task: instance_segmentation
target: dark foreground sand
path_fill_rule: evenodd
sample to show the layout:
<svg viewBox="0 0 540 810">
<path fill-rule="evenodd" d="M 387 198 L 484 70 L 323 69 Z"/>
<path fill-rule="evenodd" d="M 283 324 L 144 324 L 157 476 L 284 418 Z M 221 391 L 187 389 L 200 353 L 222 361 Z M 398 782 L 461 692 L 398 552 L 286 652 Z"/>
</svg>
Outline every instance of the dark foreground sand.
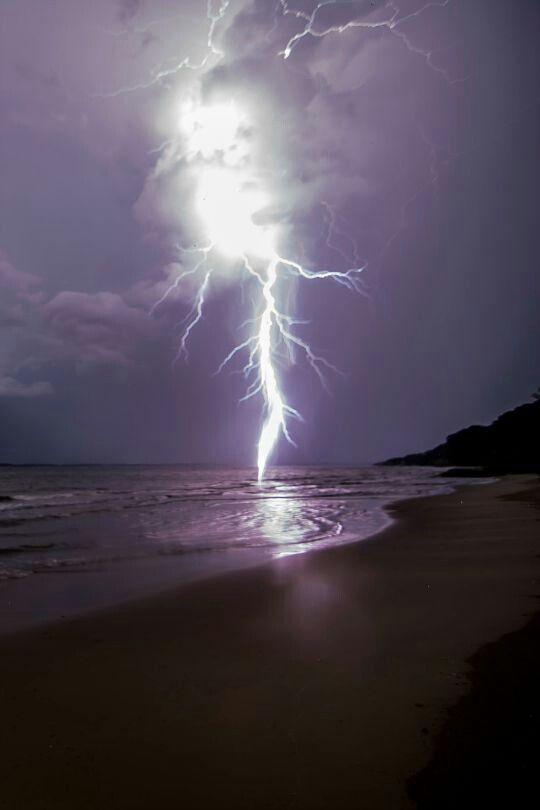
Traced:
<svg viewBox="0 0 540 810">
<path fill-rule="evenodd" d="M 484 735 L 508 740 L 508 726 L 525 732 L 522 713 L 527 688 L 536 692 L 527 673 L 537 648 L 538 622 L 492 645 L 465 662 L 480 646 L 524 625 L 540 591 L 538 484 L 530 478 L 510 478 L 492 485 L 465 488 L 454 494 L 404 503 L 394 508 L 397 523 L 369 542 L 296 557 L 91 616 L 4 638 L 0 643 L 0 805 L 3 810 L 144 810 L 227 808 L 256 810 L 269 808 L 394 810 L 411 806 L 408 791 L 427 808 L 492 806 L 473 799 L 477 786 L 494 773 Z M 474 689 L 457 703 L 445 727 L 446 709 L 465 694 L 472 666 Z M 503 757 L 511 778 L 516 764 L 509 753 Z M 522 701 L 507 700 L 521 683 Z M 462 788 L 448 804 L 448 785 Z"/>
</svg>

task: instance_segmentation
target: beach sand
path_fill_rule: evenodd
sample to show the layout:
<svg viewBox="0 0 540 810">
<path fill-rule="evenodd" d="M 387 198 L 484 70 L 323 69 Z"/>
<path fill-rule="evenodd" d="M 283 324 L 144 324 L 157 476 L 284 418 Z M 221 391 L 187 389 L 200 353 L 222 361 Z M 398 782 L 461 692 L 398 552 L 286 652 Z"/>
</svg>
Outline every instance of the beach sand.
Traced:
<svg viewBox="0 0 540 810">
<path fill-rule="evenodd" d="M 373 539 L 348 546 L 284 558 L 252 570 L 230 574 L 117 608 L 0 639 L 0 767 L 1 807 L 9 810 L 159 810 L 163 808 L 234 808 L 238 810 L 352 808 L 400 810 L 412 806 L 410 795 L 422 796 L 423 807 L 439 807 L 436 790 L 461 778 L 463 767 L 455 756 L 446 768 L 445 757 L 478 720 L 474 712 L 479 680 L 467 698 L 468 674 L 476 672 L 473 654 L 483 645 L 522 627 L 539 604 L 540 544 L 537 478 L 513 476 L 489 485 L 463 487 L 456 493 L 401 503 L 391 509 L 396 522 Z M 448 707 L 457 704 L 460 719 L 449 745 L 446 721 Z M 515 634 L 491 646 L 503 651 Z M 522 631 L 533 645 L 538 634 Z"/>
</svg>

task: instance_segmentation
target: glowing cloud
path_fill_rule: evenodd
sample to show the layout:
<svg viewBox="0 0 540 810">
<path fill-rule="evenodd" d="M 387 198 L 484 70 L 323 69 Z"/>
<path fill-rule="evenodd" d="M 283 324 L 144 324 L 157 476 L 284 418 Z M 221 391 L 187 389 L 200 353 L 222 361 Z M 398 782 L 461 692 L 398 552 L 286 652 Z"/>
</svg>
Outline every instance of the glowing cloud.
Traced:
<svg viewBox="0 0 540 810">
<path fill-rule="evenodd" d="M 279 210 L 280 201 L 272 197 L 272 173 L 283 170 L 276 160 L 261 165 L 261 156 L 270 142 L 262 136 L 262 127 L 255 110 L 244 108 L 234 98 L 223 101 L 223 95 L 219 101 L 210 93 L 194 96 L 181 108 L 177 132 L 161 161 L 167 170 L 174 167 L 176 161 L 187 167 L 195 186 L 193 213 L 203 237 L 192 240 L 205 247 L 181 248 L 183 271 L 153 308 L 158 307 L 186 276 L 199 278 L 198 285 L 180 342 L 179 354 L 187 356 L 187 343 L 195 327 L 201 322 L 215 267 L 224 265 L 247 277 L 256 291 L 255 316 L 244 323 L 252 326 L 251 334 L 231 350 L 219 367 L 219 372 L 238 356 L 247 357 L 242 370 L 248 386 L 243 400 L 256 396 L 262 397 L 264 416 L 257 449 L 258 479 L 262 480 L 276 444 L 281 436 L 294 444 L 288 425 L 290 418 L 302 419 L 300 413 L 287 403 L 278 372 L 281 361 L 295 362 L 297 354 L 303 358 L 325 385 L 325 370 L 338 370 L 316 353 L 301 334 L 303 323 L 283 308 L 290 297 L 283 293 L 289 284 L 298 282 L 333 281 L 352 291 L 365 293 L 361 277 L 363 268 L 354 239 L 337 230 L 335 212 L 327 202 L 319 200 L 327 226 L 326 246 L 339 255 L 342 268 L 345 261 L 353 264 L 345 270 L 313 269 L 296 259 L 302 252 L 291 244 L 293 234 L 269 219 L 268 212 Z M 428 2 L 414 12 L 403 14 L 393 2 L 370 10 L 339 24 L 324 22 L 329 11 L 343 11 L 343 4 L 330 0 L 317 3 L 310 13 L 298 10 L 285 0 L 278 1 L 271 33 L 275 33 L 283 22 L 294 23 L 297 29 L 274 56 L 283 61 L 290 61 L 300 42 L 337 36 L 353 29 L 368 31 L 378 30 L 397 38 L 414 57 L 421 56 L 430 68 L 452 81 L 443 70 L 434 64 L 431 51 L 414 46 L 401 28 L 429 9 L 444 8 L 450 1 Z M 224 55 L 215 45 L 216 28 L 225 18 L 230 4 L 222 0 L 216 13 L 208 1 L 208 51 L 199 67 L 206 68 L 211 60 L 218 62 Z M 184 59 L 173 68 L 156 73 L 155 84 L 185 68 L 198 69 Z M 351 260 L 347 252 L 332 241 L 337 236 L 345 237 L 351 246 Z M 290 253 L 282 254 L 284 244 Z"/>
<path fill-rule="evenodd" d="M 185 135 L 191 156 L 201 155 L 203 159 L 210 160 L 217 154 L 221 153 L 226 163 L 230 165 L 238 165 L 240 158 L 238 150 L 238 132 L 242 124 L 242 120 L 234 103 L 216 105 L 208 107 L 198 106 L 193 100 L 181 111 L 180 126 L 181 132 Z"/>
<path fill-rule="evenodd" d="M 183 249 L 185 259 L 195 262 L 171 286 L 156 306 L 160 304 L 186 275 L 201 274 L 201 281 L 181 339 L 180 352 L 187 357 L 187 343 L 193 330 L 201 320 L 213 270 L 212 262 L 219 257 L 257 283 L 260 303 L 259 310 L 253 320 L 253 334 L 229 353 L 220 366 L 219 372 L 238 354 L 247 353 L 247 360 L 242 371 L 249 383 L 244 400 L 261 394 L 265 412 L 257 450 L 258 481 L 262 481 L 269 459 L 281 434 L 294 445 L 287 423 L 289 417 L 301 419 L 299 412 L 287 404 L 280 385 L 276 362 L 283 353 L 292 361 L 295 349 L 300 351 L 324 383 L 324 367 L 337 370 L 323 358 L 316 355 L 295 329 L 302 324 L 280 308 L 277 298 L 277 283 L 280 279 L 287 283 L 296 280 L 331 279 L 357 291 L 362 289 L 358 276 L 363 267 L 351 268 L 344 272 L 311 270 L 279 253 L 280 234 L 277 225 L 264 223 L 260 214 L 273 203 L 269 193 L 263 186 L 263 174 L 242 130 L 249 124 L 252 132 L 255 123 L 234 104 L 203 105 L 192 100 L 185 108 L 180 121 L 181 158 L 194 168 L 196 188 L 196 213 L 205 235 L 205 248 Z"/>
<path fill-rule="evenodd" d="M 231 258 L 238 258 L 246 254 L 268 259 L 275 251 L 271 233 L 268 229 L 257 226 L 254 221 L 254 216 L 267 202 L 262 192 L 251 186 L 241 173 L 221 168 L 210 168 L 202 171 L 197 198 L 198 211 L 206 227 L 209 239 L 215 247 Z"/>
</svg>

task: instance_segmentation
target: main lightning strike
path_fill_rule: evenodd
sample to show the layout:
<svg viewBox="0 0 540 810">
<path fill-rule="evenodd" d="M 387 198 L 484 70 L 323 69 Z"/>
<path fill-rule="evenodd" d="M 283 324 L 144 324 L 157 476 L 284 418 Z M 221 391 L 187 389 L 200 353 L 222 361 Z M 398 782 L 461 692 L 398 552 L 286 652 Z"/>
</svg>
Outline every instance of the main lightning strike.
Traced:
<svg viewBox="0 0 540 810">
<path fill-rule="evenodd" d="M 279 389 L 275 370 L 272 360 L 272 334 L 273 320 L 276 316 L 275 301 L 273 290 L 277 277 L 277 261 L 273 259 L 268 268 L 268 275 L 263 287 L 265 306 L 261 319 L 258 337 L 258 347 L 260 355 L 260 380 L 266 406 L 267 416 L 260 435 L 257 461 L 259 482 L 262 481 L 269 456 L 282 430 L 288 436 L 285 415 L 285 404 Z"/>
<path fill-rule="evenodd" d="M 199 248 L 179 247 L 185 267 L 153 307 L 154 313 L 187 277 L 203 273 L 180 340 L 178 356 L 187 358 L 189 337 L 201 320 L 215 262 L 225 262 L 247 274 L 260 290 L 261 310 L 255 317 L 244 325 L 253 325 L 253 333 L 230 351 L 218 368 L 218 374 L 238 355 L 246 353 L 247 359 L 242 370 L 247 382 L 247 390 L 241 402 L 261 394 L 264 407 L 264 418 L 257 449 L 258 481 L 262 481 L 271 454 L 280 436 L 295 445 L 287 424 L 290 418 L 301 420 L 301 414 L 288 404 L 281 389 L 277 368 L 284 351 L 288 361 L 293 362 L 295 351 L 300 352 L 321 381 L 326 387 L 325 371 L 341 372 L 318 353 L 295 330 L 304 323 L 282 311 L 278 304 L 278 282 L 290 283 L 291 278 L 303 281 L 333 281 L 357 292 L 365 293 L 361 279 L 362 265 L 344 271 L 312 270 L 278 252 L 278 234 L 276 226 L 256 224 L 256 215 L 269 201 L 248 167 L 252 165 L 238 145 L 239 131 L 246 119 L 232 103 L 206 107 L 191 102 L 185 105 L 181 121 L 186 148 L 182 158 L 198 166 L 197 214 L 207 237 L 206 246 Z M 335 227 L 335 217 L 329 206 L 325 204 L 328 220 L 327 246 L 334 250 L 331 239 Z"/>
<path fill-rule="evenodd" d="M 294 444 L 288 425 L 289 418 L 302 419 L 301 414 L 288 404 L 281 388 L 277 369 L 284 350 L 288 360 L 294 362 L 295 350 L 300 352 L 325 386 L 324 370 L 340 371 L 313 351 L 308 342 L 298 335 L 296 328 L 304 323 L 281 311 L 278 304 L 278 283 L 290 277 L 303 281 L 333 281 L 355 292 L 366 293 L 361 276 L 363 268 L 355 240 L 338 229 L 334 210 L 327 202 L 321 202 L 327 227 L 326 246 L 354 266 L 344 271 L 308 269 L 296 260 L 279 255 L 277 228 L 256 224 L 256 215 L 268 202 L 256 178 L 245 167 L 250 165 L 249 154 L 240 152 L 238 134 L 243 119 L 232 104 L 206 107 L 193 102 L 185 107 L 181 124 L 187 149 L 181 158 L 198 164 L 197 212 L 207 238 L 207 246 L 200 248 L 180 248 L 183 262 L 188 264 L 154 306 L 153 312 L 178 288 L 184 278 L 203 272 L 180 342 L 178 355 L 187 358 L 189 337 L 202 319 L 215 260 L 225 260 L 232 266 L 242 270 L 259 285 L 261 306 L 258 315 L 243 325 L 253 325 L 253 333 L 233 348 L 217 369 L 218 374 L 240 354 L 248 355 L 242 370 L 248 388 L 241 402 L 261 394 L 264 407 L 264 417 L 257 448 L 258 482 L 262 481 L 273 450 L 280 436 Z M 278 55 L 287 61 L 301 40 L 307 37 L 320 38 L 354 29 L 384 29 L 400 39 L 411 53 L 421 55 L 429 66 L 451 82 L 458 81 L 433 62 L 433 53 L 415 46 L 399 27 L 430 9 L 448 6 L 450 0 L 430 1 L 414 12 L 401 16 L 399 7 L 391 0 L 384 5 L 392 13 L 381 20 L 355 19 L 343 24 L 317 28 L 318 18 L 323 8 L 339 5 L 335 0 L 321 0 L 310 14 L 291 7 L 288 0 L 278 0 L 273 32 L 279 27 L 279 10 L 283 18 L 291 16 L 302 22 L 300 30 L 290 38 Z M 231 0 L 220 0 L 216 12 L 212 0 L 207 1 L 209 26 L 206 55 L 198 65 L 187 58 L 169 68 L 158 70 L 149 82 L 130 89 L 141 89 L 159 83 L 185 68 L 196 70 L 204 69 L 213 55 L 219 60 L 223 55 L 214 42 L 215 31 L 226 15 Z M 167 150 L 174 156 L 177 144 L 172 139 L 158 151 Z M 189 256 L 199 259 L 189 267 Z"/>
</svg>

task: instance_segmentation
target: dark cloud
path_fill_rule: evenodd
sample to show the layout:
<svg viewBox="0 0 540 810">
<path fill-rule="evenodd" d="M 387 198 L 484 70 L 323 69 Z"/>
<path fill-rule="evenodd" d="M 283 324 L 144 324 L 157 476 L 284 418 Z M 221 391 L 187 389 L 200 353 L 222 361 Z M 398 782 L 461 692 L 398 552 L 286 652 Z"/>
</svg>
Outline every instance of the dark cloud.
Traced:
<svg viewBox="0 0 540 810">
<path fill-rule="evenodd" d="M 15 65 L 15 71 L 17 76 L 23 80 L 31 83 L 35 83 L 45 89 L 59 87 L 59 82 L 57 77 L 51 74 L 44 74 L 37 70 L 36 67 L 25 62 L 20 63 Z"/>
<path fill-rule="evenodd" d="M 60 342 L 66 355 L 73 358 L 78 369 L 94 365 L 130 365 L 140 343 L 150 341 L 156 332 L 155 322 L 150 319 L 148 312 L 128 305 L 120 295 L 107 292 L 92 294 L 65 291 L 57 294 L 43 309 L 44 323 L 48 333 Z"/>
<path fill-rule="evenodd" d="M 0 398 L 40 398 L 44 396 L 49 396 L 54 392 L 50 382 L 41 382 L 25 383 L 8 376 L 6 377 L 0 377 Z"/>
</svg>

